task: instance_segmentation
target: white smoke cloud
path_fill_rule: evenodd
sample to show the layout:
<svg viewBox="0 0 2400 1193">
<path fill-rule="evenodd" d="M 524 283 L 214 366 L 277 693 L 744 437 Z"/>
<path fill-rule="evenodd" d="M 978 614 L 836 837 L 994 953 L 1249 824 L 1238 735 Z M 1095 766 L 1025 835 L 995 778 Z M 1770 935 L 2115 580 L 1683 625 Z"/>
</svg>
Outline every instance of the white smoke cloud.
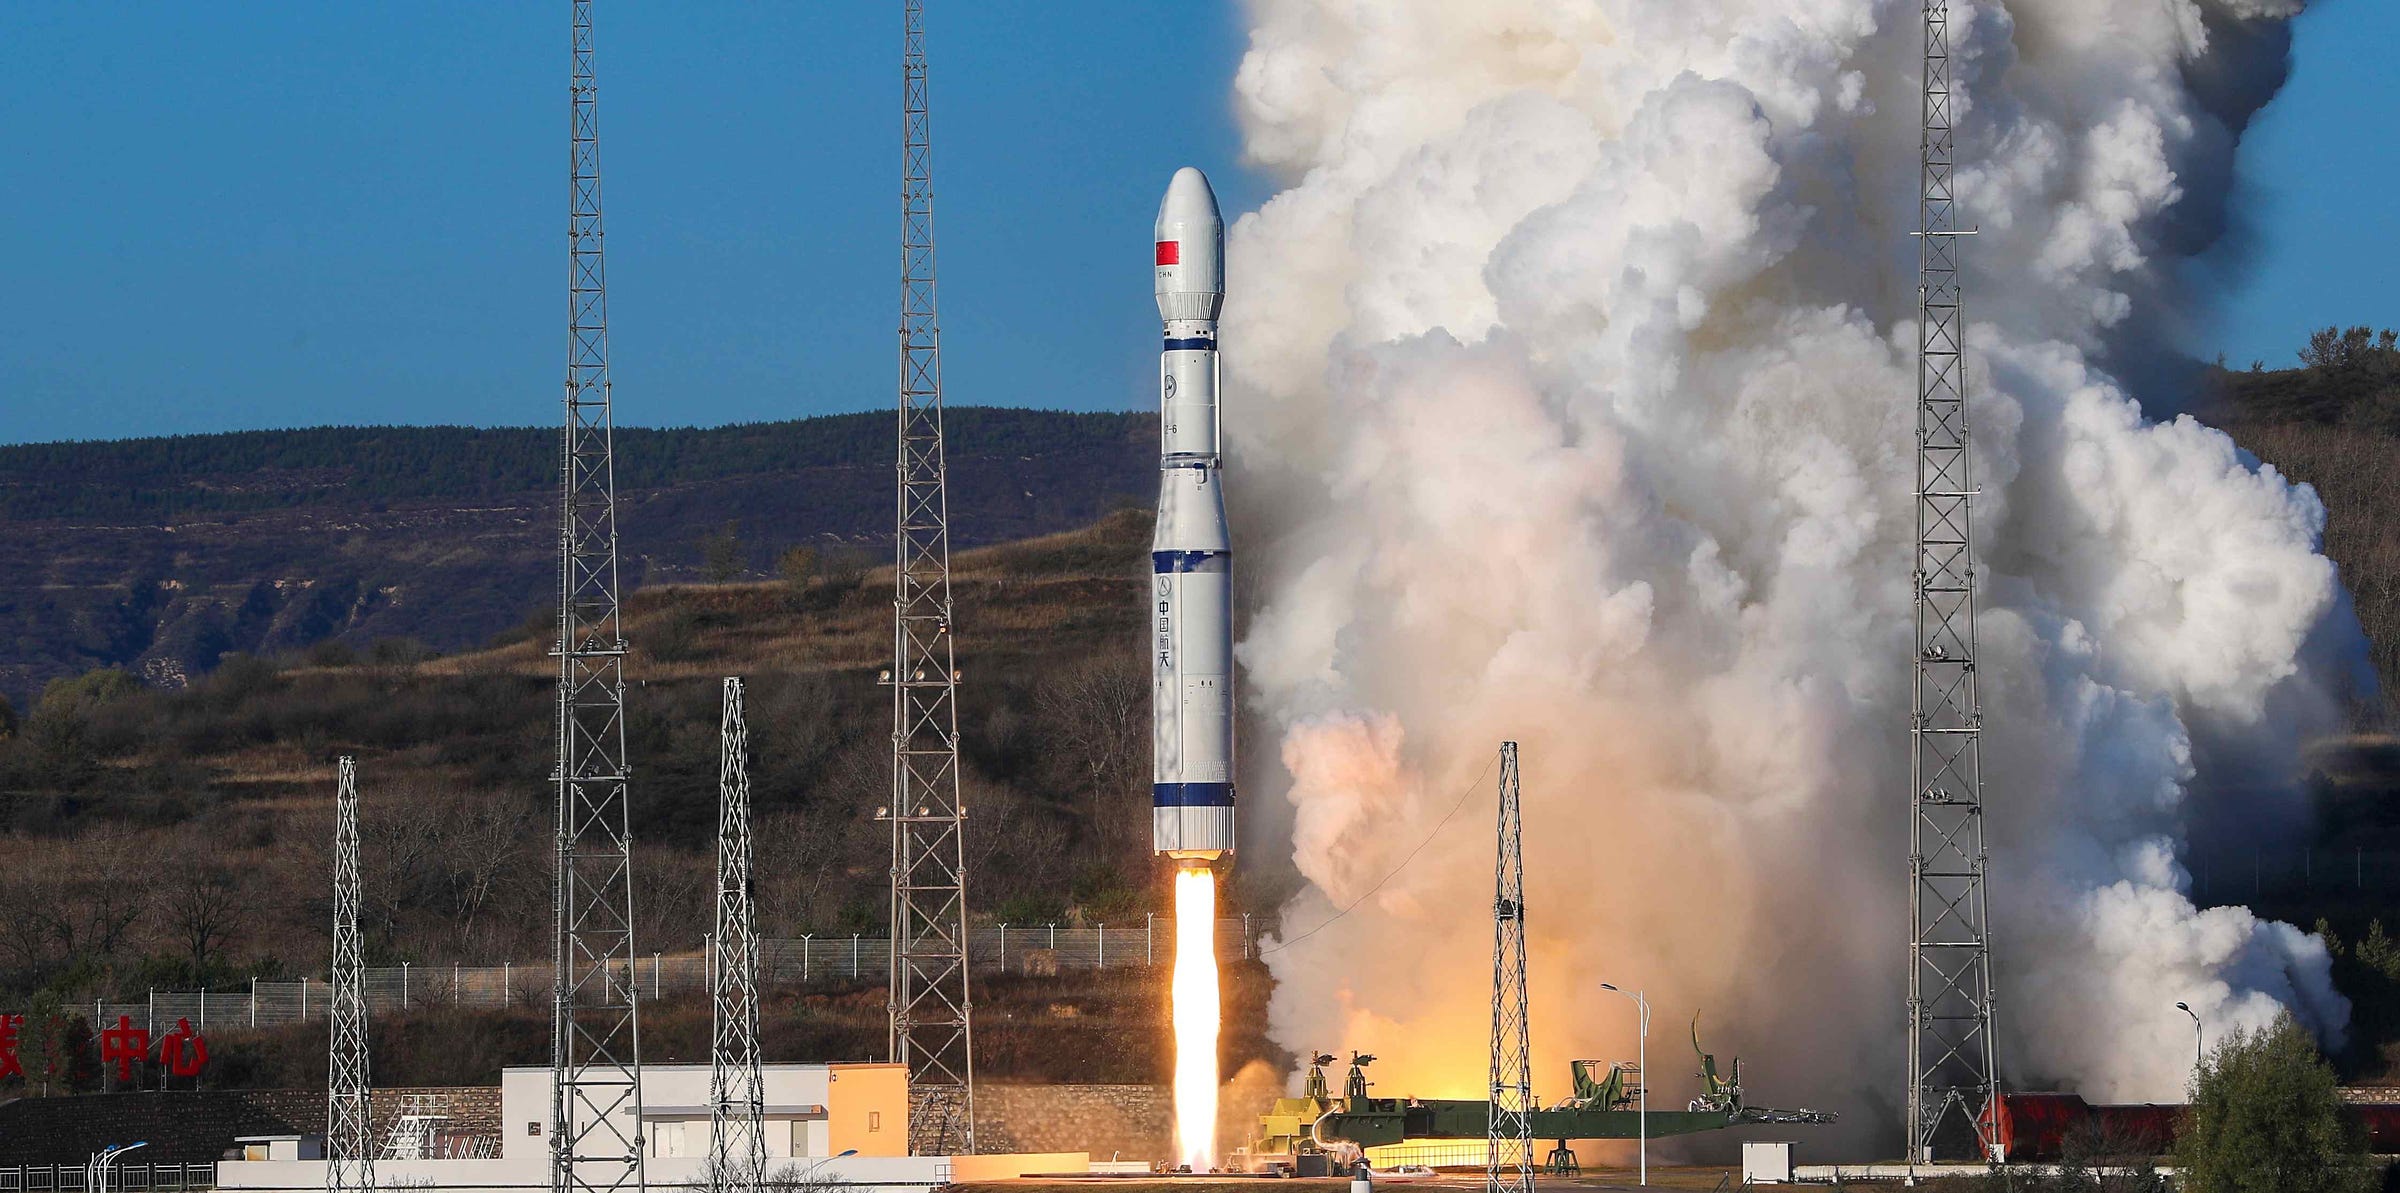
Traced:
<svg viewBox="0 0 2400 1193">
<path fill-rule="evenodd" d="M 1753 1097 L 1888 1114 L 1899 1095 L 1913 444 L 1918 4 L 1889 0 L 1249 0 L 1255 29 L 1235 86 L 1251 157 L 1290 185 L 1232 230 L 1226 332 L 1237 527 L 1256 597 L 1242 648 L 1251 712 L 1277 739 L 1245 755 L 1253 807 L 1287 798 L 1292 859 L 1306 886 L 1284 917 L 1295 935 L 1367 893 L 1450 809 L 1504 736 L 1523 742 L 1539 1084 L 1554 1090 L 1567 1055 L 1631 1055 L 1630 1016 L 1595 984 L 1646 985 L 1665 1025 L 1696 1012 L 1755 1063 Z M 2191 819 L 2196 740 L 2272 774 L 2330 714 L 2302 646 L 2341 616 L 2315 494 L 2241 458 L 2225 435 L 2188 420 L 2150 422 L 2107 370 L 2134 314 L 2179 303 L 2160 229 L 2235 142 L 2188 89 L 2222 21 L 2290 17 L 2297 0 L 1964 0 L 1953 4 L 1969 265 L 1986 737 L 2004 1066 L 2016 1082 L 2064 1085 L 2099 1099 L 2175 1099 L 2189 1070 L 2188 1000 L 2218 1030 L 2263 1023 L 2282 1005 L 2330 1037 L 2348 1018 L 2320 941 L 2236 909 L 2195 910 L 2177 847 Z M 1432 848 L 1344 918 L 1277 953 L 1273 1031 L 1287 1046 L 1376 1050 L 1387 1093 L 1481 1085 L 1490 879 L 1489 795 L 1477 794 Z M 2297 794 L 2232 812 L 2264 827 L 2301 818 Z"/>
</svg>

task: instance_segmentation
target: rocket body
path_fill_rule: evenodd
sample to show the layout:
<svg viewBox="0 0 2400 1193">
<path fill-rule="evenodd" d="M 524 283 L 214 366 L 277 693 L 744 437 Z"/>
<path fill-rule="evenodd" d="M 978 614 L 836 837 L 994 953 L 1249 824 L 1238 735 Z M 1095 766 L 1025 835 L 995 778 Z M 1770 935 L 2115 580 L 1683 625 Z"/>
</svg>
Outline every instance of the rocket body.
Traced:
<svg viewBox="0 0 2400 1193">
<path fill-rule="evenodd" d="M 1185 864 L 1206 864 L 1234 850 L 1233 714 L 1230 544 L 1222 492 L 1217 324 L 1223 301 L 1223 224 L 1212 190 L 1200 171 L 1187 167 L 1177 171 L 1161 204 L 1155 231 L 1155 295 L 1162 322 L 1160 495 L 1154 539 L 1149 637 L 1154 679 L 1154 850 Z"/>
</svg>

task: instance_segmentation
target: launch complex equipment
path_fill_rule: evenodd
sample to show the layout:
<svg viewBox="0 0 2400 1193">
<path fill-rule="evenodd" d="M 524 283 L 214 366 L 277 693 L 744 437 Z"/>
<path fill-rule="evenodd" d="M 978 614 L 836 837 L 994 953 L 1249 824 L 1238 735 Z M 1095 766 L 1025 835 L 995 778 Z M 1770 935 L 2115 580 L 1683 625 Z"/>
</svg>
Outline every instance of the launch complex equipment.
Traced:
<svg viewBox="0 0 2400 1193">
<path fill-rule="evenodd" d="M 1336 1060 L 1331 1054 L 1314 1055 L 1303 1096 L 1277 1099 L 1260 1119 L 1260 1138 L 1233 1158 L 1234 1165 L 1249 1171 L 1323 1175 L 1368 1148 L 1431 1140 L 1480 1140 L 1488 1138 L 1492 1107 L 1488 1101 L 1373 1097 L 1364 1070 L 1376 1057 L 1353 1052 L 1341 1096 L 1330 1095 L 1324 1068 Z M 1599 1060 L 1572 1060 L 1573 1095 L 1545 1108 L 1537 1103 L 1525 1112 L 1532 1136 L 1557 1141 L 1546 1159 L 1552 1173 L 1573 1172 L 1578 1164 L 1568 1141 L 1580 1139 L 1633 1140 L 1642 1133 L 1632 1066 L 1610 1062 L 1603 1077 Z M 1811 1110 L 1781 1110 L 1745 1105 L 1738 1057 L 1729 1076 L 1720 1075 L 1715 1057 L 1700 1047 L 1695 1018 L 1693 1040 L 1704 1090 L 1681 1111 L 1650 1110 L 1647 1133 L 1653 1139 L 1755 1125 L 1822 1125 L 1836 1122 L 1836 1114 Z"/>
<path fill-rule="evenodd" d="M 1735 1059 L 1730 1077 L 1720 1076 L 1714 1056 L 1700 1047 L 1696 1014 L 1691 1035 L 1704 1091 L 1682 1111 L 1643 1111 L 1637 1067 L 1614 1062 L 1597 1078 L 1601 1061 L 1571 1061 L 1572 1095 L 1546 1108 L 1532 1096 L 1529 1067 L 1530 1027 L 1524 931 L 1525 904 L 1516 742 L 1502 744 L 1495 882 L 1495 947 L 1489 1100 L 1374 1098 L 1364 1072 L 1375 1056 L 1353 1052 L 1341 1097 L 1332 1097 L 1324 1074 L 1334 1055 L 1314 1054 L 1303 1096 L 1277 1099 L 1260 1121 L 1259 1139 L 1230 1158 L 1232 1168 L 1317 1177 L 1363 1157 L 1364 1149 L 1430 1140 L 1486 1140 L 1487 1190 L 1530 1189 L 1533 1138 L 1556 1140 L 1546 1162 L 1559 1175 L 1579 1170 L 1568 1141 L 1579 1139 L 1647 1139 L 1766 1124 L 1830 1124 L 1837 1115 L 1811 1110 L 1780 1110 L 1744 1105 L 1740 1059 Z"/>
</svg>

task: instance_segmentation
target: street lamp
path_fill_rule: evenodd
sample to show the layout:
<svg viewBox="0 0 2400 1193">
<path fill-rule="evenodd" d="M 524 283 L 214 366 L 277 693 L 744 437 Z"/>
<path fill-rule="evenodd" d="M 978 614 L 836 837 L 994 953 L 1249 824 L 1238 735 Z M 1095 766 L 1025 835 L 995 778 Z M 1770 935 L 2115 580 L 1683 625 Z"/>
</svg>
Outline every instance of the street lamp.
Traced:
<svg viewBox="0 0 2400 1193">
<path fill-rule="evenodd" d="M 1635 1001 L 1639 1009 L 1639 1037 L 1637 1047 L 1637 1069 L 1641 1078 L 1638 1094 L 1638 1143 L 1639 1185 L 1647 1187 L 1646 1122 L 1647 1090 L 1646 1042 L 1651 1016 L 1650 1007 L 1643 992 L 1627 992 L 1610 983 L 1600 983 L 1600 989 L 1619 994 Z"/>
<path fill-rule="evenodd" d="M 2186 1002 L 2179 1001 L 2174 1006 L 2191 1017 L 2195 1025 L 2195 1074 L 2204 1062 L 2204 1034 L 2200 1018 Z"/>
<path fill-rule="evenodd" d="M 146 1140 L 121 1147 L 110 1145 L 94 1155 L 87 1162 L 85 1186 L 87 1193 L 107 1193 L 110 1171 L 116 1164 L 121 1162 L 125 1154 L 148 1145 Z"/>
</svg>

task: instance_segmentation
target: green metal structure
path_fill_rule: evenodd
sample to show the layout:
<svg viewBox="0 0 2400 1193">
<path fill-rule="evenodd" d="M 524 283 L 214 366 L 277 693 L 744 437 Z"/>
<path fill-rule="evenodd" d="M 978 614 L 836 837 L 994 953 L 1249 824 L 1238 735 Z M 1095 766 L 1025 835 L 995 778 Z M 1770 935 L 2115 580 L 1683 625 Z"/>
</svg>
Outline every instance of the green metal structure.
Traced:
<svg viewBox="0 0 2400 1193">
<path fill-rule="evenodd" d="M 1371 1097 L 1364 1069 L 1377 1058 L 1353 1052 L 1342 1097 L 1331 1096 L 1324 1069 L 1336 1060 L 1331 1054 L 1314 1054 L 1303 1096 L 1278 1099 L 1261 1119 L 1260 1139 L 1235 1157 L 1238 1166 L 1254 1171 L 1284 1169 L 1310 1174 L 1333 1158 L 1350 1158 L 1362 1149 L 1429 1140 L 1482 1140 L 1488 1135 L 1490 1103 L 1476 1100 Z M 1626 1065 L 1611 1063 L 1600 1077 L 1601 1061 L 1571 1061 L 1573 1095 L 1551 1106 L 1535 1106 L 1529 1113 L 1533 1136 L 1559 1141 L 1548 1159 L 1553 1171 L 1572 1171 L 1576 1161 L 1566 1142 L 1579 1139 L 1633 1140 L 1643 1133 L 1637 1091 Z M 1735 1059 L 1730 1076 L 1720 1075 L 1715 1057 L 1699 1046 L 1695 1022 L 1693 1042 L 1705 1091 L 1682 1110 L 1653 1110 L 1648 1113 L 1647 1136 L 1656 1139 L 1764 1124 L 1822 1125 L 1837 1121 L 1835 1113 L 1755 1107 L 1744 1104 L 1740 1060 Z"/>
</svg>

